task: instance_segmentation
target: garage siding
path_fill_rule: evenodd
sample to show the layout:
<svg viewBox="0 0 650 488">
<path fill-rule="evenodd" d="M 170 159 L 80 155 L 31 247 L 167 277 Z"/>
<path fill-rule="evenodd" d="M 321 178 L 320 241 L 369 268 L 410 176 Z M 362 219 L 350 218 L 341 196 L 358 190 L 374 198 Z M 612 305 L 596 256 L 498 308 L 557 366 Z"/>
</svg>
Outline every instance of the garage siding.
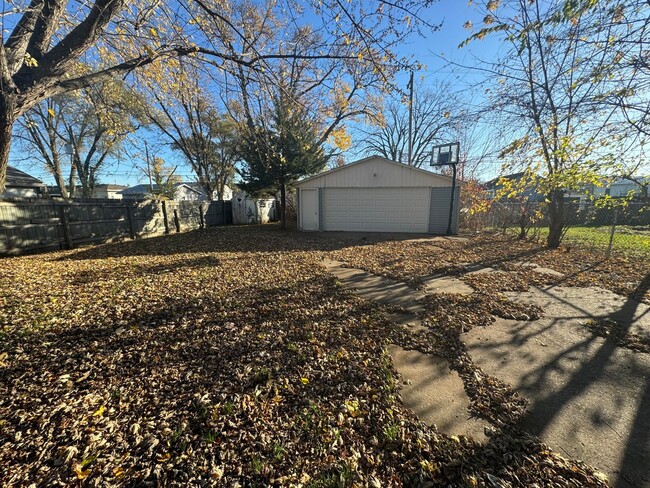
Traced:
<svg viewBox="0 0 650 488">
<path fill-rule="evenodd" d="M 322 230 L 328 231 L 404 232 L 427 233 L 429 224 L 430 188 L 322 188 Z"/>
<path fill-rule="evenodd" d="M 382 158 L 370 158 L 361 162 L 349 164 L 307 179 L 297 184 L 299 188 L 392 188 L 415 187 L 442 187 L 451 185 L 451 178 L 444 176 L 418 169 L 399 163 L 389 161 Z"/>
<path fill-rule="evenodd" d="M 449 218 L 449 211 L 451 192 L 451 187 L 437 188 L 431 188 L 430 208 L 429 217 L 429 232 L 435 234 L 446 234 Z M 454 194 L 454 210 L 452 218 L 452 233 L 456 235 L 458 228 L 458 220 L 460 200 L 460 188 L 456 187 Z"/>
</svg>

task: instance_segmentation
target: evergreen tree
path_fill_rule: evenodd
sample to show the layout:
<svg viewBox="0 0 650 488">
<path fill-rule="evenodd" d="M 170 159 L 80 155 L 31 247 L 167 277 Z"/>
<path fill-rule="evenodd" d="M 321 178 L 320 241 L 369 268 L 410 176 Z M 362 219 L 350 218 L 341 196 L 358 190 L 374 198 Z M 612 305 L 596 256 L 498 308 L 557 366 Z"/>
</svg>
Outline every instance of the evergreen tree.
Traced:
<svg viewBox="0 0 650 488">
<path fill-rule="evenodd" d="M 272 111 L 268 118 L 260 117 L 255 120 L 250 120 L 242 130 L 239 147 L 240 158 L 242 162 L 240 173 L 243 181 L 237 185 L 252 195 L 271 194 L 275 196 L 280 192 L 280 207 L 282 227 L 286 229 L 286 192 L 299 178 L 317 173 L 324 168 L 330 156 L 319 143 L 318 129 L 308 116 L 306 111 L 293 94 L 281 91 L 273 100 Z"/>
</svg>

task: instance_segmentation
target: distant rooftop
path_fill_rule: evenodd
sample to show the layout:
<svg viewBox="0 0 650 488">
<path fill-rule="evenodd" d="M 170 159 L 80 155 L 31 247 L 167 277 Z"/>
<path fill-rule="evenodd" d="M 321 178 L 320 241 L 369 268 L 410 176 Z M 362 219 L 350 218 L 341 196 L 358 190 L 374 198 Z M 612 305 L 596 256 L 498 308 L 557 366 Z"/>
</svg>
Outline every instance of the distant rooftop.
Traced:
<svg viewBox="0 0 650 488">
<path fill-rule="evenodd" d="M 132 195 L 147 194 L 158 189 L 158 185 L 140 184 L 130 187 L 126 188 L 120 192 L 124 195 Z M 193 183 L 187 183 L 181 182 L 174 185 L 176 187 L 185 186 L 198 193 L 203 193 L 203 192 L 199 184 Z"/>
<path fill-rule="evenodd" d="M 8 187 L 33 188 L 41 188 L 45 186 L 42 181 L 12 166 L 7 166 L 6 186 Z"/>
</svg>

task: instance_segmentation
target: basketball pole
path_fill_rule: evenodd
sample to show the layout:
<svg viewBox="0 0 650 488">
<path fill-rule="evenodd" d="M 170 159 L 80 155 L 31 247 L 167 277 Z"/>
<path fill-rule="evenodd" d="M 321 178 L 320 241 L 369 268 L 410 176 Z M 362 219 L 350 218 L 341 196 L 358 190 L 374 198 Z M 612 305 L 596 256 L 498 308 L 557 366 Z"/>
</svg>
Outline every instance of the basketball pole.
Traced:
<svg viewBox="0 0 650 488">
<path fill-rule="evenodd" d="M 451 192 L 450 209 L 449 214 L 448 225 L 446 235 L 452 235 L 452 225 L 454 204 L 455 190 L 456 185 L 457 169 L 457 162 L 455 163 L 451 163 L 452 169 L 452 181 Z"/>
<path fill-rule="evenodd" d="M 457 165 L 459 161 L 460 154 L 459 147 L 460 146 L 459 142 L 450 143 L 434 146 L 432 150 L 432 166 L 452 166 L 452 181 L 448 223 L 446 235 L 452 235 L 452 229 L 454 205 L 454 200 L 456 187 L 457 173 Z M 437 153 L 437 162 L 433 160 Z M 455 159 L 454 156 L 454 149 L 455 151 Z M 443 153 L 446 158 L 443 158 Z"/>
<path fill-rule="evenodd" d="M 409 118 L 408 141 L 408 165 L 411 166 L 412 164 L 412 136 L 413 114 L 413 89 L 414 91 L 413 80 L 414 74 L 412 70 L 410 73 L 410 79 L 408 87 L 410 91 L 409 94 Z"/>
</svg>

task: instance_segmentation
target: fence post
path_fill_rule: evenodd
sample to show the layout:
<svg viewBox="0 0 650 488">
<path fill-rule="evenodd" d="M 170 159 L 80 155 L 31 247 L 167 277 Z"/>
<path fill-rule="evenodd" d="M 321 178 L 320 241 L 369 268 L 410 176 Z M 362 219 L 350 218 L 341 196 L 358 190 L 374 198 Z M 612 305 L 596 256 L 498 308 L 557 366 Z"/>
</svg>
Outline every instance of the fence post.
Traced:
<svg viewBox="0 0 650 488">
<path fill-rule="evenodd" d="M 613 241 L 615 233 L 615 231 L 617 223 L 618 207 L 614 207 L 614 214 L 612 226 L 611 228 L 609 241 L 607 253 L 607 257 L 609 257 L 611 253 L 613 245 Z"/>
<path fill-rule="evenodd" d="M 162 206 L 163 218 L 165 230 L 165 234 L 169 234 L 170 232 L 169 222 L 166 204 L 166 200 L 162 200 Z"/>
<path fill-rule="evenodd" d="M 177 234 L 181 232 L 180 226 L 180 223 L 178 213 L 178 211 L 175 207 L 174 212 L 174 222 Z"/>
<path fill-rule="evenodd" d="M 204 213 L 203 204 L 201 203 L 199 203 L 199 209 L 200 225 L 200 229 L 204 229 L 205 228 L 204 217 Z"/>
<path fill-rule="evenodd" d="M 73 249 L 73 243 L 70 231 L 68 215 L 68 209 L 67 205 L 59 205 L 59 218 L 63 229 L 64 237 L 67 249 Z"/>
<path fill-rule="evenodd" d="M 129 226 L 130 237 L 134 239 L 136 238 L 136 234 L 133 215 L 132 212 L 132 208 L 130 204 L 127 204 L 126 206 L 128 222 Z"/>
</svg>

